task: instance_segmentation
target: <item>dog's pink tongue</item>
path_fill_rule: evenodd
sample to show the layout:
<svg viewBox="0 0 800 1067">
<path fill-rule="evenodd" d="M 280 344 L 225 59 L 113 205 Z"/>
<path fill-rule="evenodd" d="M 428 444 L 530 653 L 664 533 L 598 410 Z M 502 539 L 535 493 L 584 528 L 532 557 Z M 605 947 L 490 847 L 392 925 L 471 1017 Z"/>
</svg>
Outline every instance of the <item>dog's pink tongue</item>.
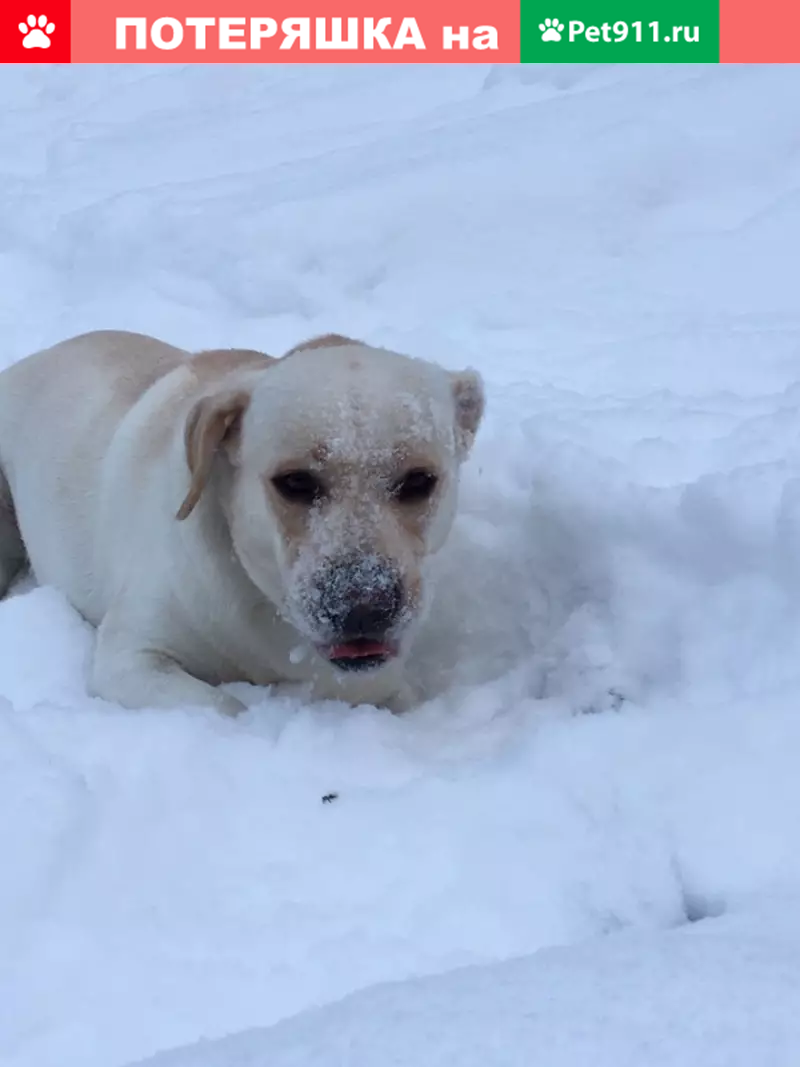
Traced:
<svg viewBox="0 0 800 1067">
<path fill-rule="evenodd" d="M 390 654 L 390 649 L 384 642 L 362 640 L 357 642 L 345 643 L 329 646 L 326 650 L 329 659 L 354 659 L 375 656 L 385 656 Z"/>
</svg>

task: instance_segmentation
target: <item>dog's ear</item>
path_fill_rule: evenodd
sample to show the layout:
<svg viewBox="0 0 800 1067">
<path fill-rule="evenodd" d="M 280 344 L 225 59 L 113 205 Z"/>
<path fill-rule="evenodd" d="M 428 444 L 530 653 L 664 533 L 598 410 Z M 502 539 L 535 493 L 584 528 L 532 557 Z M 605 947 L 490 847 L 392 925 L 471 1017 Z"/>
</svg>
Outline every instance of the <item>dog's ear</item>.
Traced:
<svg viewBox="0 0 800 1067">
<path fill-rule="evenodd" d="M 202 398 L 192 408 L 187 418 L 184 431 L 185 452 L 191 480 L 189 490 L 176 515 L 177 519 L 182 521 L 191 514 L 199 500 L 210 476 L 215 457 L 220 449 L 224 447 L 232 454 L 238 443 L 242 418 L 250 402 L 250 394 L 244 390 L 236 390 Z"/>
<path fill-rule="evenodd" d="M 467 370 L 451 374 L 452 391 L 455 405 L 457 451 L 460 459 L 466 458 L 472 447 L 485 410 L 485 397 L 483 383 L 480 375 L 475 370 Z"/>
</svg>

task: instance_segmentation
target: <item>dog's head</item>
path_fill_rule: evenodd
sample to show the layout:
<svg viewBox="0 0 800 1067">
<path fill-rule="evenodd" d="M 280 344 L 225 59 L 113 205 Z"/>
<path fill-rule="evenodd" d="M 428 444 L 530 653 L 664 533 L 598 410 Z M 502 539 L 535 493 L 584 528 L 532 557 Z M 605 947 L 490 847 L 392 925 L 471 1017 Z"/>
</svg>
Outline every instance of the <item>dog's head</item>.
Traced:
<svg viewBox="0 0 800 1067">
<path fill-rule="evenodd" d="M 252 581 L 330 664 L 343 671 L 376 669 L 402 653 L 427 600 L 426 560 L 442 546 L 450 530 L 456 506 L 460 465 L 467 456 L 484 413 L 482 380 L 472 370 L 453 374 L 434 364 L 333 336 L 301 345 L 254 378 L 255 385 L 206 397 L 195 406 L 186 428 L 186 451 L 193 484 L 178 517 L 188 517 L 203 492 L 220 448 L 228 455 L 228 476 L 219 484 L 235 551 Z"/>
</svg>

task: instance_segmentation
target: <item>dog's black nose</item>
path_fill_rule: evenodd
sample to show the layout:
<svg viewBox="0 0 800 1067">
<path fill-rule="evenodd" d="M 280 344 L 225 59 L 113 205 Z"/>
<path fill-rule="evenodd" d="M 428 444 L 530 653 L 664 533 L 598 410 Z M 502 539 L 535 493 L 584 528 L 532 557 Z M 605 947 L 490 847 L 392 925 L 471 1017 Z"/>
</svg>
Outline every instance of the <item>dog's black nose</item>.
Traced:
<svg viewBox="0 0 800 1067">
<path fill-rule="evenodd" d="M 396 623 L 403 606 L 403 585 L 394 568 L 380 557 L 367 556 L 348 559 L 330 567 L 317 584 L 318 598 L 318 618 L 335 634 L 342 639 L 381 638 Z"/>
<path fill-rule="evenodd" d="M 341 633 L 349 639 L 364 638 L 376 638 L 385 635 L 395 622 L 399 613 L 402 599 L 402 591 L 398 582 L 386 593 L 381 592 L 378 596 L 356 603 L 346 614 L 339 629 Z"/>
</svg>

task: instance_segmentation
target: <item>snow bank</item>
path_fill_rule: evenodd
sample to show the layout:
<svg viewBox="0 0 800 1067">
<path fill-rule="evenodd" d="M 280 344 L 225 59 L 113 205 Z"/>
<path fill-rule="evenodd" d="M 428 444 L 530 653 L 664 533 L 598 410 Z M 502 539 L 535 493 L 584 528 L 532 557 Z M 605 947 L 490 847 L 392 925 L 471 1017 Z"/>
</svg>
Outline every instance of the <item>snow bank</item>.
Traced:
<svg viewBox="0 0 800 1067">
<path fill-rule="evenodd" d="M 462 970 L 438 977 L 380 986 L 321 1009 L 306 1012 L 274 1027 L 154 1057 L 140 1067 L 328 1067 L 331 1063 L 360 1067 L 388 1064 L 397 1067 L 526 1067 L 533 1062 L 548 1067 L 702 1067 L 794 1067 L 800 1056 L 800 1024 L 796 1009 L 797 969 L 800 929 L 792 922 L 792 936 L 768 914 L 720 921 L 661 936 L 624 933 L 599 945 L 547 950 L 536 955 L 500 964 Z"/>
</svg>

